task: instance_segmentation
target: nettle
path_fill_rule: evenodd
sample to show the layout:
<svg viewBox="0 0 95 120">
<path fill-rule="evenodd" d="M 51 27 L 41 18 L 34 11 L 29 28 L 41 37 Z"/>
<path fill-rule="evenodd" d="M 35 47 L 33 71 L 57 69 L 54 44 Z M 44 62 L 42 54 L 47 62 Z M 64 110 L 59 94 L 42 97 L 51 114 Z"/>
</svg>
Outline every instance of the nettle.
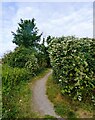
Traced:
<svg viewBox="0 0 95 120">
<path fill-rule="evenodd" d="M 54 78 L 57 82 L 58 84 L 59 82 L 62 88 L 62 94 L 67 94 L 76 100 L 76 99 L 80 101 L 84 100 L 89 101 L 93 100 L 91 101 L 95 102 L 95 41 L 94 39 L 84 38 L 76 38 L 73 36 L 69 36 L 67 37 L 57 38 L 53 39 L 49 45 L 49 51 L 51 63 L 52 67 L 54 72 L 53 73 Z"/>
</svg>

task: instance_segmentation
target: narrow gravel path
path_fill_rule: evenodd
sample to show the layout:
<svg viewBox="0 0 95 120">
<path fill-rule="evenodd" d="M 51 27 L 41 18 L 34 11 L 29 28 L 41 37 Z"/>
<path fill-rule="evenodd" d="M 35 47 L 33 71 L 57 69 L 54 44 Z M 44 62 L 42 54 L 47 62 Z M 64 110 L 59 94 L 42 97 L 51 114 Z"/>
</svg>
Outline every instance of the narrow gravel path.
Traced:
<svg viewBox="0 0 95 120">
<path fill-rule="evenodd" d="M 41 79 L 34 82 L 32 90 L 33 95 L 32 99 L 33 105 L 33 109 L 34 111 L 39 113 L 40 115 L 44 116 L 45 115 L 49 115 L 53 116 L 57 118 L 61 118 L 55 113 L 53 106 L 53 105 L 49 100 L 46 94 L 46 82 L 49 76 L 51 75 L 52 71 L 52 70 L 48 73 L 42 78 Z"/>
</svg>

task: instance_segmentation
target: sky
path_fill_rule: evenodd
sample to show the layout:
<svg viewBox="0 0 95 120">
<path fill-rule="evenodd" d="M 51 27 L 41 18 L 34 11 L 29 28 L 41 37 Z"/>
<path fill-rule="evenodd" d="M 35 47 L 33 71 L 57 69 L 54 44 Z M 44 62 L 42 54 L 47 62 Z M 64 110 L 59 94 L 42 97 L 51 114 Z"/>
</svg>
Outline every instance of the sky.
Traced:
<svg viewBox="0 0 95 120">
<path fill-rule="evenodd" d="M 2 12 L 0 12 L 0 15 L 2 19 L 0 19 L 0 48 L 2 48 L 2 50 L 0 50 L 0 58 L 5 53 L 9 51 L 14 49 L 16 46 L 16 45 L 12 43 L 13 37 L 11 31 L 17 32 L 16 31 L 18 27 L 18 23 L 19 23 L 21 18 L 24 19 L 30 19 L 35 18 L 36 21 L 35 21 L 40 33 L 44 32 L 43 33 L 43 37 L 45 37 L 49 35 L 58 37 L 61 36 L 75 35 L 77 37 L 93 37 L 93 2 L 17 2 L 16 1 L 14 2 L 2 2 Z M 8 0 L 10 1 L 12 0 Z"/>
</svg>

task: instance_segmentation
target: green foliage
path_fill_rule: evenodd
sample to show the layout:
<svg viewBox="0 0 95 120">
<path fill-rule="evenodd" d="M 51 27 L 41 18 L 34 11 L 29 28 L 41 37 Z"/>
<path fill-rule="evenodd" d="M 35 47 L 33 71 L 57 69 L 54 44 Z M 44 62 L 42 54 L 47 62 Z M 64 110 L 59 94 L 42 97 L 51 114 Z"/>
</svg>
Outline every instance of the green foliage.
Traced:
<svg viewBox="0 0 95 120">
<path fill-rule="evenodd" d="M 62 95 L 61 92 L 60 84 L 57 84 L 52 75 L 48 78 L 47 85 L 47 93 L 48 97 L 53 104 L 54 104 L 54 108 L 57 114 L 63 118 L 65 118 L 69 120 L 73 119 L 71 120 L 73 120 L 77 118 L 92 118 L 93 114 L 93 105 L 90 104 L 85 102 L 85 103 L 78 101 L 72 100 L 72 98 L 71 98 L 67 95 Z"/>
<path fill-rule="evenodd" d="M 53 120 L 51 119 L 56 120 L 58 119 L 53 116 L 47 115 L 45 115 L 43 119 L 49 120 Z"/>
<path fill-rule="evenodd" d="M 14 52 L 11 52 L 7 54 L 5 54 L 4 58 L 2 60 L 4 64 L 7 64 L 12 67 L 27 68 L 27 69 L 30 73 L 32 75 L 36 73 L 38 71 L 36 70 L 42 69 L 47 66 L 48 66 L 47 61 L 47 56 L 43 51 L 39 52 L 36 50 L 32 48 L 26 48 L 22 46 L 18 47 L 17 47 Z"/>
<path fill-rule="evenodd" d="M 29 73 L 33 76 L 34 75 L 36 75 L 36 73 L 39 69 L 39 66 L 37 58 L 36 59 L 35 55 L 32 54 L 29 58 L 29 60 L 27 61 L 25 65 L 27 71 L 28 69 Z"/>
<path fill-rule="evenodd" d="M 53 37 L 49 35 L 50 36 L 47 36 L 46 40 L 45 40 L 48 46 L 49 44 L 55 37 Z"/>
<path fill-rule="evenodd" d="M 25 66 L 25 64 L 28 60 L 30 56 L 34 51 L 28 48 L 26 48 L 22 46 L 18 47 L 17 47 L 14 52 L 9 52 L 11 53 L 5 54 L 5 55 L 2 61 L 4 61 L 2 62 L 6 64 L 6 62 L 9 66 L 14 67 L 20 67 L 21 68 Z"/>
<path fill-rule="evenodd" d="M 10 93 L 13 89 L 15 86 L 20 85 L 18 84 L 22 81 L 26 81 L 29 80 L 29 76 L 28 73 L 25 68 L 19 69 L 21 68 L 14 68 L 10 67 L 7 65 L 3 65 L 2 70 L 2 82 L 3 90 L 3 94 L 10 94 Z"/>
<path fill-rule="evenodd" d="M 23 116 L 23 112 L 20 112 L 25 110 L 26 109 L 20 111 L 21 107 L 21 106 L 19 107 L 17 103 L 19 100 L 18 97 L 15 101 L 16 94 L 17 95 L 19 94 L 15 92 L 18 91 L 19 93 L 20 87 L 21 87 L 23 83 L 25 83 L 32 77 L 38 74 L 38 72 L 41 72 L 44 68 L 48 66 L 48 62 L 50 64 L 49 56 L 47 50 L 47 49 L 44 44 L 39 44 L 40 40 L 40 38 L 42 34 L 38 35 L 38 30 L 36 26 L 35 21 L 34 19 L 30 20 L 22 20 L 21 18 L 21 23 L 19 23 L 19 26 L 16 32 L 17 33 L 12 32 L 14 37 L 13 41 L 17 46 L 13 52 L 10 52 L 4 55 L 4 56 L 2 59 L 3 64 L 2 75 L 3 97 L 3 118 L 14 118 L 21 117 L 21 113 L 19 116 L 19 112 L 22 113 L 22 118 Z M 28 114 L 26 117 L 29 116 Z M 28 111 L 24 112 L 25 113 Z M 17 99 L 18 101 L 16 101 Z"/>
<path fill-rule="evenodd" d="M 54 105 L 55 112 L 60 116 L 63 118 L 65 118 L 69 117 L 68 114 L 69 114 L 71 110 L 75 112 L 71 106 L 71 103 L 70 105 L 67 99 L 66 100 L 64 96 L 62 99 L 62 95 L 59 93 L 61 93 L 60 86 L 53 80 L 53 76 L 52 75 L 48 78 L 47 85 L 47 94 L 50 100 Z M 76 118 L 76 115 L 75 116 Z"/>
<path fill-rule="evenodd" d="M 48 43 L 47 39 L 50 40 L 48 39 L 50 38 L 46 38 L 46 40 L 44 37 L 42 42 L 43 43 L 39 45 L 39 51 L 37 55 L 35 56 L 37 57 L 39 62 L 39 66 L 43 68 L 44 67 L 51 67 L 50 62 L 49 54 L 48 49 Z M 47 47 L 46 45 L 47 43 Z"/>
<path fill-rule="evenodd" d="M 24 82 L 22 82 L 18 85 L 13 88 L 9 95 L 3 94 L 3 109 L 2 107 L 3 116 L 2 114 L 3 119 L 11 119 L 16 118 L 14 119 L 19 118 L 30 118 L 37 117 L 37 115 L 32 111 L 31 110 L 31 105 L 30 107 L 31 101 L 31 91 L 29 87 L 29 84 L 28 83 L 23 81 Z"/>
<path fill-rule="evenodd" d="M 48 66 L 47 63 L 46 57 L 44 53 L 40 52 L 39 52 L 37 56 L 36 56 L 38 60 L 39 67 L 42 69 Z"/>
<path fill-rule="evenodd" d="M 77 120 L 77 119 L 74 112 L 73 111 L 69 111 L 68 115 L 66 116 L 68 116 L 68 120 Z"/>
<path fill-rule="evenodd" d="M 26 68 L 20 68 L 14 67 L 16 68 L 11 67 L 6 64 L 3 64 L 2 73 L 2 90 L 3 96 L 2 96 L 3 101 L 2 114 L 3 119 L 11 119 L 16 118 L 14 119 L 19 118 L 29 118 L 38 117 L 38 115 L 34 113 L 31 109 L 31 89 L 29 85 L 29 82 L 31 85 L 30 81 L 31 83 L 30 79 L 32 75 L 30 75 L 30 74 Z M 43 75 L 49 71 L 47 70 L 43 72 L 44 73 L 39 74 L 39 79 Z M 32 80 L 36 78 L 37 77 L 35 77 L 31 80 L 34 81 Z"/>
<path fill-rule="evenodd" d="M 21 18 L 21 22 L 18 24 L 19 26 L 15 34 L 13 31 L 12 33 L 14 37 L 13 42 L 14 43 L 19 46 L 24 45 L 22 46 L 29 47 L 34 47 L 38 45 L 37 43 L 40 41 L 40 38 L 42 34 L 40 35 L 36 35 L 38 34 L 38 30 L 35 23 L 35 19 L 34 18 L 31 20 L 22 20 Z"/>
<path fill-rule="evenodd" d="M 20 47 L 16 47 L 16 49 L 14 51 L 4 55 L 3 60 L 2 58 L 3 63 L 7 63 L 9 66 L 13 67 L 17 67 L 24 68 L 22 67 L 28 66 L 29 69 L 30 72 L 31 67 L 33 68 L 32 69 L 36 69 L 29 64 L 31 64 L 36 60 L 33 60 L 33 56 L 35 56 L 38 62 L 37 64 L 39 64 L 36 66 L 35 66 L 37 70 L 39 65 L 39 68 L 42 69 L 45 67 L 50 67 L 50 63 L 49 54 L 47 50 L 48 48 L 46 47 L 44 42 L 45 42 L 43 38 L 43 43 L 41 44 L 39 44 L 41 35 L 36 35 L 38 34 L 38 30 L 36 26 L 35 21 L 34 19 L 30 20 L 22 20 L 21 18 L 21 23 L 19 23 L 19 26 L 17 30 L 17 33 L 12 32 L 14 37 L 13 43 L 14 43 Z M 30 66 L 29 66 L 28 65 L 30 65 Z"/>
<path fill-rule="evenodd" d="M 68 37 L 57 38 L 53 39 L 49 45 L 49 50 L 51 62 L 51 64 L 53 68 L 54 73 L 53 73 L 55 80 L 59 83 L 60 83 L 62 90 L 62 94 L 67 94 L 72 97 L 72 98 L 77 99 L 80 101 L 84 100 L 88 101 L 92 101 L 91 100 L 95 103 L 95 93 L 93 92 L 95 88 L 95 61 L 95 41 L 94 39 L 84 38 L 79 39 L 72 36 L 68 36 Z"/>
<path fill-rule="evenodd" d="M 13 104 L 15 93 L 15 91 L 14 93 L 16 87 L 21 85 L 22 82 L 27 82 L 25 81 L 29 80 L 29 76 L 27 72 L 24 68 L 20 69 L 22 68 L 14 68 L 10 67 L 7 65 L 3 65 L 2 72 L 2 85 L 3 101 L 3 113 L 2 113 L 4 118 L 8 117 L 12 117 L 13 115 L 14 113 L 14 115 L 17 114 L 18 111 L 15 105 L 15 103 Z"/>
<path fill-rule="evenodd" d="M 69 113 L 69 110 L 66 106 L 65 104 L 58 103 L 53 107 L 55 108 L 55 112 L 59 114 L 60 116 L 64 116 L 67 115 L 68 111 Z"/>
</svg>

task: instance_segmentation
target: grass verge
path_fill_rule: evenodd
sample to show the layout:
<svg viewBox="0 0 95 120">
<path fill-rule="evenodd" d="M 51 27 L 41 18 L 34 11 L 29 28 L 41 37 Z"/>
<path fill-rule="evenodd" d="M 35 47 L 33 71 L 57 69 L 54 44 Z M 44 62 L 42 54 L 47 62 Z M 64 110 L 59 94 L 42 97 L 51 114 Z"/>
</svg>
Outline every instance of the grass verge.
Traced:
<svg viewBox="0 0 95 120">
<path fill-rule="evenodd" d="M 47 69 L 42 70 L 41 72 L 36 75 L 38 76 L 33 77 L 31 80 L 26 83 L 22 84 L 20 87 L 19 92 L 17 92 L 18 97 L 17 95 L 18 100 L 17 104 L 20 111 L 20 112 L 19 116 L 18 114 L 19 118 L 38 118 L 42 117 L 40 116 L 36 113 L 33 112 L 31 106 L 32 99 L 31 101 L 32 96 L 31 85 L 31 83 L 32 85 L 34 81 L 39 79 L 43 77 L 44 75 L 50 71 L 51 70 L 47 68 Z M 17 90 L 15 91 L 18 91 L 18 87 Z"/>
<path fill-rule="evenodd" d="M 81 102 L 76 101 L 72 101 L 68 96 L 65 96 L 61 95 L 61 93 L 60 86 L 54 82 L 52 75 L 48 78 L 47 85 L 47 93 L 48 97 L 53 104 L 54 104 L 55 112 L 63 118 L 68 118 L 68 120 L 73 120 L 77 118 L 92 118 L 93 116 L 93 108 L 91 106 Z"/>
</svg>

